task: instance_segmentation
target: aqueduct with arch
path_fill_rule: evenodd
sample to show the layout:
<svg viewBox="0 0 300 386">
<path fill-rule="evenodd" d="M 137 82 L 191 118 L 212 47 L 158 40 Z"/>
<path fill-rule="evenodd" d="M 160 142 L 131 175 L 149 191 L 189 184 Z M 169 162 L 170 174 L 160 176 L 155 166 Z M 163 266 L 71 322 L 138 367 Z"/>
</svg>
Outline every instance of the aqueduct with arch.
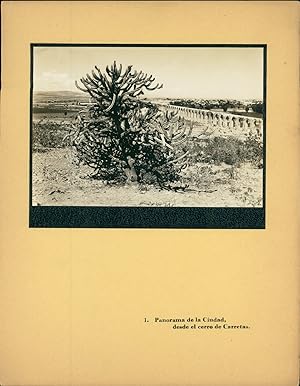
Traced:
<svg viewBox="0 0 300 386">
<path fill-rule="evenodd" d="M 179 116 L 196 124 L 195 127 L 196 134 L 201 135 L 201 132 L 214 132 L 214 135 L 229 136 L 234 136 L 244 138 L 247 134 L 252 133 L 259 136 L 262 141 L 263 133 L 263 120 L 259 118 L 251 117 L 229 113 L 221 111 L 214 111 L 202 109 L 189 108 L 187 107 L 173 105 L 167 104 L 169 105 L 160 105 L 160 108 L 169 111 L 173 111 L 177 112 Z"/>
</svg>

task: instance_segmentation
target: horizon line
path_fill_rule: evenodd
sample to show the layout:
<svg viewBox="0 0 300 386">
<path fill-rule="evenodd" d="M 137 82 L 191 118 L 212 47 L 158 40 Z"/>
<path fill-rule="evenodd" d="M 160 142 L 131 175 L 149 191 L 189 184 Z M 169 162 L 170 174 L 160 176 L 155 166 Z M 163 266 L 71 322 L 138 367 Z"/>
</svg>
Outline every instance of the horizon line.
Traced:
<svg viewBox="0 0 300 386">
<path fill-rule="evenodd" d="M 178 97 L 170 96 L 152 96 L 154 97 L 145 96 L 145 97 L 140 99 L 213 99 L 244 100 L 252 99 L 259 100 L 263 100 L 263 98 L 259 97 L 242 97 L 244 98 L 236 97 L 216 97 L 218 96 L 212 97 L 205 97 L 185 96 L 176 96 Z M 90 96 L 82 92 L 74 90 L 37 90 L 33 89 L 33 93 L 45 92 L 50 93 L 61 93 L 68 92 L 76 94 L 85 95 L 90 98 Z"/>
</svg>

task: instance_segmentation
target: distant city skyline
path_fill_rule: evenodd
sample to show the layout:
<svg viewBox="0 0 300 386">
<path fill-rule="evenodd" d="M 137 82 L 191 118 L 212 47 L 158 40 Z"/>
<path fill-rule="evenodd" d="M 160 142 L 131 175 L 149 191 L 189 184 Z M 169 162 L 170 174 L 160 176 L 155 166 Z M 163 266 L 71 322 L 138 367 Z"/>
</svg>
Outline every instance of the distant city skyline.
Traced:
<svg viewBox="0 0 300 386">
<path fill-rule="evenodd" d="M 156 78 L 156 82 L 164 84 L 162 89 L 144 93 L 144 97 L 163 98 L 230 99 L 243 100 L 252 99 L 263 100 L 263 48 L 257 47 L 111 47 L 68 47 L 54 46 L 52 47 L 34 47 L 33 84 L 34 92 L 57 91 L 67 91 L 80 92 L 75 86 L 75 81 L 91 72 L 95 65 L 103 69 L 115 60 L 124 66 L 133 65 L 133 69 L 141 70 L 146 73 L 151 74 Z"/>
</svg>

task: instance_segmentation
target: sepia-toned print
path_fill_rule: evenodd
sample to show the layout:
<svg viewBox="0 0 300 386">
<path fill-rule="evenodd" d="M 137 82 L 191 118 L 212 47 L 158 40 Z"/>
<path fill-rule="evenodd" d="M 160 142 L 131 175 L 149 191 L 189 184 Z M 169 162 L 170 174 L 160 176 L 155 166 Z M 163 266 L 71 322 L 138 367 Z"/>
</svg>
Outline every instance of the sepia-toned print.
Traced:
<svg viewBox="0 0 300 386">
<path fill-rule="evenodd" d="M 264 92 L 263 47 L 231 47 L 117 46 L 38 46 L 33 48 L 33 79 L 31 140 L 32 162 L 32 206 L 175 207 L 263 207 L 264 141 Z"/>
</svg>

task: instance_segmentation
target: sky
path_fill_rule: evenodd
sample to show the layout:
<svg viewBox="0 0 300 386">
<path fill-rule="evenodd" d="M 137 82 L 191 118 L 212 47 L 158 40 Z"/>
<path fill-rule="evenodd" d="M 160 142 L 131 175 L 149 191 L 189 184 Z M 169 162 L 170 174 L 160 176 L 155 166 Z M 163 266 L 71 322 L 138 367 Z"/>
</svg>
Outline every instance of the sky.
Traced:
<svg viewBox="0 0 300 386">
<path fill-rule="evenodd" d="M 34 47 L 33 91 L 78 91 L 74 83 L 87 73 L 90 74 L 95 65 L 102 69 L 116 61 L 123 64 L 123 68 L 128 65 L 133 65 L 133 69 L 140 70 L 154 76 L 158 82 L 163 84 L 163 89 L 145 92 L 146 97 L 194 98 L 257 99 L 263 99 L 263 48 L 258 47 Z"/>
</svg>

